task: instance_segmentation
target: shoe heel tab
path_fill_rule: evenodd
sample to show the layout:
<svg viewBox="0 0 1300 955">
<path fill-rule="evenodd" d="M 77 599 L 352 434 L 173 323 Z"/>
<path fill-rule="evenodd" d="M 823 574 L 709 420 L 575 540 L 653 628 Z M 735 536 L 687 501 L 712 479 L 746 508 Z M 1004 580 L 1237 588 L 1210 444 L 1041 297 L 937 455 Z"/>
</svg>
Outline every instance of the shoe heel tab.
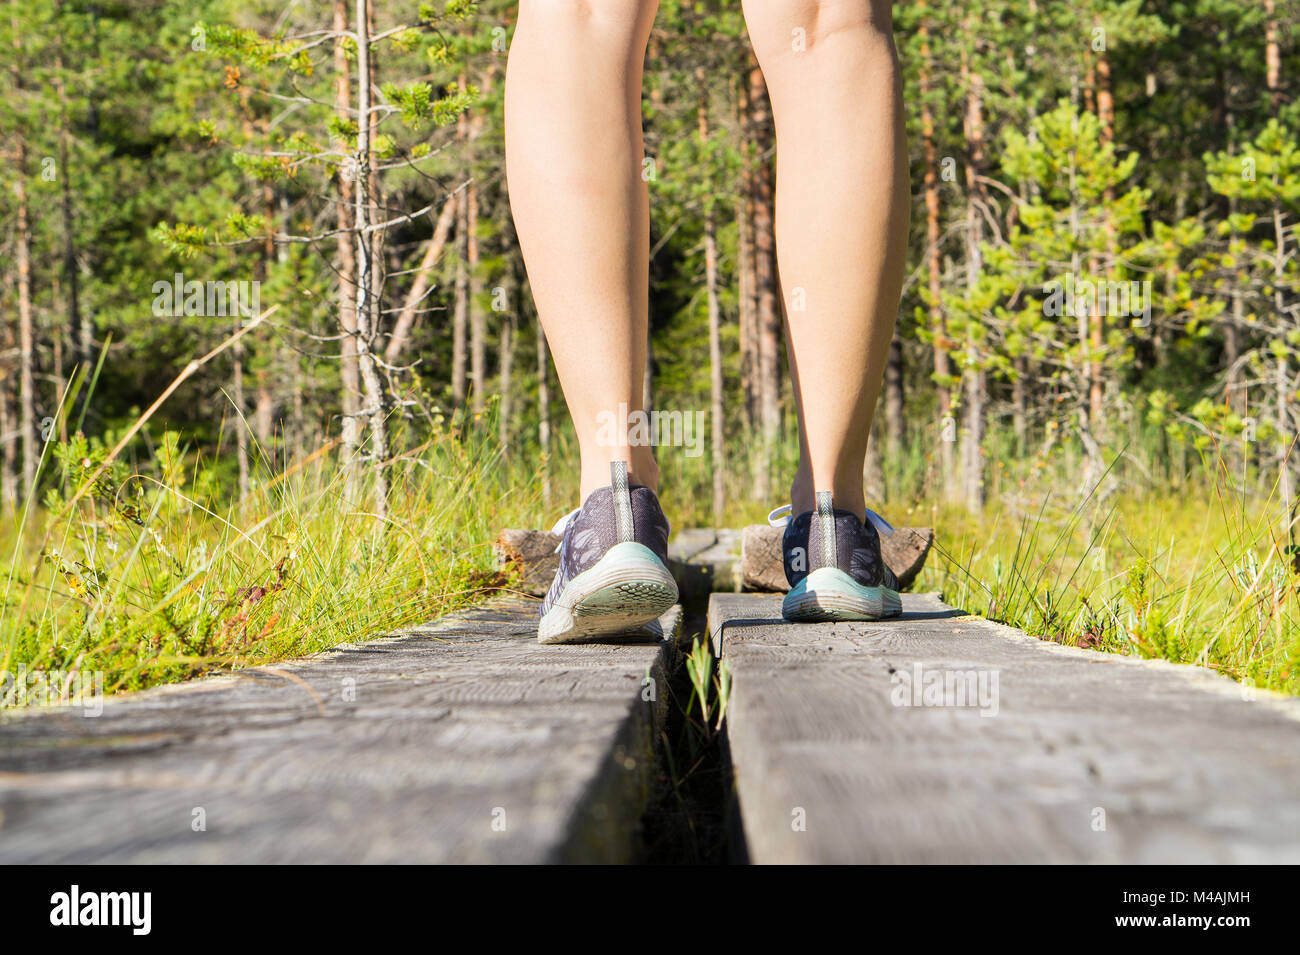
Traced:
<svg viewBox="0 0 1300 955">
<path fill-rule="evenodd" d="M 628 476 L 628 466 L 626 461 L 612 461 L 610 466 L 611 470 L 611 485 L 615 515 L 617 541 L 620 543 L 633 542 L 635 538 L 634 523 Z"/>
<path fill-rule="evenodd" d="M 820 491 L 815 494 L 817 531 L 821 542 L 821 567 L 835 567 L 838 555 L 836 524 L 831 491 Z"/>
</svg>

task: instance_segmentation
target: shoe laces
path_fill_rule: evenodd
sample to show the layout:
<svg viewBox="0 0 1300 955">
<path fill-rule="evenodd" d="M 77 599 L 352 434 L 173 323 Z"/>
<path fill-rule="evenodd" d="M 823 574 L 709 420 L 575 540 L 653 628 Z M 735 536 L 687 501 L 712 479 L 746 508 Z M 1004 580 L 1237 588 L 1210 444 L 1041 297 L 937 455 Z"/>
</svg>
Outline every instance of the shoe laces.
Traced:
<svg viewBox="0 0 1300 955">
<path fill-rule="evenodd" d="M 792 505 L 784 504 L 770 512 L 768 516 L 768 522 L 771 527 L 786 527 L 792 519 L 793 512 Z M 866 512 L 866 518 L 882 536 L 891 536 L 894 532 L 894 528 L 879 514 L 868 508 Z"/>
<path fill-rule="evenodd" d="M 571 522 L 577 517 L 581 510 L 580 506 L 561 517 L 552 528 L 551 533 L 562 536 Z"/>
</svg>

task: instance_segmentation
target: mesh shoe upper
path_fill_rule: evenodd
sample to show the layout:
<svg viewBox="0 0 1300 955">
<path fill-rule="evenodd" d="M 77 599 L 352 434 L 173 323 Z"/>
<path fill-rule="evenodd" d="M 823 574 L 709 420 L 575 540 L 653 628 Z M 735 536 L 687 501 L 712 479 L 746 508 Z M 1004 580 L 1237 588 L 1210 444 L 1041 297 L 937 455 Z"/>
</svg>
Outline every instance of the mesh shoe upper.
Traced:
<svg viewBox="0 0 1300 955">
<path fill-rule="evenodd" d="M 608 486 L 593 491 L 576 514 L 564 528 L 560 549 L 560 562 L 558 572 L 540 608 L 543 615 L 553 606 L 569 581 L 593 566 L 619 541 L 614 487 Z M 662 561 L 666 563 L 669 525 L 655 493 L 645 486 L 634 485 L 629 487 L 632 516 L 632 540 L 648 548 Z"/>
<path fill-rule="evenodd" d="M 884 586 L 892 590 L 898 590 L 898 580 L 883 560 L 878 533 L 872 523 L 865 523 L 853 512 L 835 509 L 833 513 L 835 525 L 835 554 L 827 554 L 823 534 L 817 532 L 816 512 L 806 512 L 791 520 L 786 526 L 783 538 L 783 553 L 785 574 L 792 588 L 812 570 L 822 567 L 834 567 L 845 571 L 858 583 L 868 587 Z"/>
</svg>

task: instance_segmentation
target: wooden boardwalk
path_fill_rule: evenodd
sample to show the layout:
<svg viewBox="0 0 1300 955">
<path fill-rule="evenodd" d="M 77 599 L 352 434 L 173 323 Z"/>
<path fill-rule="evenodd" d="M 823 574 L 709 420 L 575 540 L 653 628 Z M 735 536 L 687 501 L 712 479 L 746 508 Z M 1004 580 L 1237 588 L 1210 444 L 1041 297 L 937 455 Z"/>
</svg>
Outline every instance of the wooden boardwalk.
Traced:
<svg viewBox="0 0 1300 955">
<path fill-rule="evenodd" d="M 628 861 L 637 852 L 638 824 L 654 777 L 654 723 L 663 716 L 665 671 L 674 651 L 670 642 L 621 646 L 537 647 L 535 603 L 509 599 L 393 637 L 345 647 L 310 659 L 109 699 L 96 719 L 69 708 L 9 714 L 0 724 L 0 863 L 456 862 Z M 670 638 L 680 630 L 676 607 L 661 620 Z"/>
<path fill-rule="evenodd" d="M 1251 700 L 1240 686 L 1202 669 L 1060 647 L 986 621 L 961 616 L 931 595 L 904 595 L 904 618 L 874 623 L 792 625 L 781 622 L 779 596 L 714 594 L 708 607 L 711 638 L 733 672 L 727 737 L 748 858 L 757 863 L 1121 862 L 1150 863 L 1300 862 L 1300 701 L 1260 692 Z"/>
<path fill-rule="evenodd" d="M 0 862 L 625 862 L 645 858 L 642 818 L 656 793 L 671 674 L 679 664 L 684 612 L 677 607 L 660 622 L 666 639 L 641 644 L 538 647 L 534 602 L 511 597 L 397 635 L 287 663 L 111 699 L 96 719 L 69 708 L 0 713 Z M 733 856 L 755 862 L 1300 862 L 1300 700 L 1248 693 L 1204 670 L 1065 648 L 951 610 L 931 595 L 905 595 L 903 619 L 861 624 L 788 625 L 779 619 L 780 596 L 714 592 L 708 599 L 709 636 L 733 675 L 725 744 L 733 775 Z M 673 553 L 688 594 L 706 584 L 735 586 L 736 535 L 685 534 Z M 708 797 L 719 812 L 726 797 Z"/>
</svg>

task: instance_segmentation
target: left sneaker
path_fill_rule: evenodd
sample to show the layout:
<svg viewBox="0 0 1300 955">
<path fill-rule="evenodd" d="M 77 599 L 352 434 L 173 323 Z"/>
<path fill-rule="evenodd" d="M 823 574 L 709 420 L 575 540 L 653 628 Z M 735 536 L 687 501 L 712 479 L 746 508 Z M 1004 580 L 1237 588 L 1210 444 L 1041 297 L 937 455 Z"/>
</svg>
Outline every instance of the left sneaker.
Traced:
<svg viewBox="0 0 1300 955">
<path fill-rule="evenodd" d="M 564 518 L 555 529 L 562 532 L 559 569 L 541 607 L 537 642 L 544 644 L 642 640 L 655 640 L 662 636 L 657 625 L 658 618 L 678 601 L 678 587 L 666 564 L 669 524 L 653 491 L 643 486 L 629 485 L 626 462 L 611 463 L 611 485 L 592 492 L 580 508 Z"/>
<path fill-rule="evenodd" d="M 817 492 L 817 509 L 789 520 L 789 506 L 775 510 L 768 520 L 776 526 L 785 526 L 783 541 L 784 568 L 791 587 L 782 604 L 783 618 L 792 621 L 878 620 L 901 615 L 902 607 L 896 577 L 883 560 L 877 528 L 892 534 L 892 526 L 868 509 L 865 522 L 851 511 L 833 509 L 830 492 Z M 776 520 L 785 511 L 784 523 Z"/>
</svg>

